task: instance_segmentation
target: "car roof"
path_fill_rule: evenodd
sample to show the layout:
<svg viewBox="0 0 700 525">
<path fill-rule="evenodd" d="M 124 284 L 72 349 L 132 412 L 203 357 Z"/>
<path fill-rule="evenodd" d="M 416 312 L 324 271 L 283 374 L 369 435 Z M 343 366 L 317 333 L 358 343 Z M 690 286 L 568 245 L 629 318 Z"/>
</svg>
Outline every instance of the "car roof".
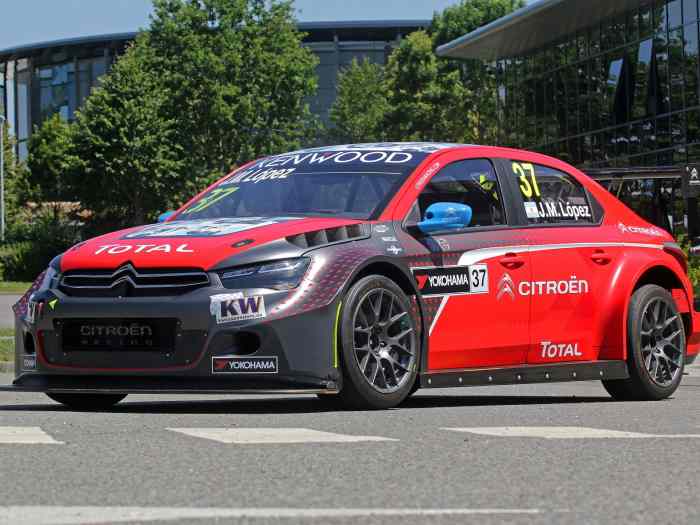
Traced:
<svg viewBox="0 0 700 525">
<path fill-rule="evenodd" d="M 372 143 L 361 143 L 321 146 L 312 148 L 308 148 L 281 154 L 283 156 L 297 154 L 320 152 L 355 151 L 369 151 L 373 150 L 394 151 L 424 153 L 428 154 L 447 149 L 463 147 L 477 147 L 479 146 L 468 144 L 447 143 L 429 142 L 376 142 Z"/>
</svg>

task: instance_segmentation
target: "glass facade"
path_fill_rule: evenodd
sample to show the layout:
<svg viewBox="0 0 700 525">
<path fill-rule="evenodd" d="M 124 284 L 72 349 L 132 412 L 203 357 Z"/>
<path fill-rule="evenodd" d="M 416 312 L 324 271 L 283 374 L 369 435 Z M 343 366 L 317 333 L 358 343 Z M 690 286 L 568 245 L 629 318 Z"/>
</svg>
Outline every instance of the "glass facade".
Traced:
<svg viewBox="0 0 700 525">
<path fill-rule="evenodd" d="M 638 8 L 578 32 L 528 55 L 500 60 L 497 64 L 500 109 L 499 134 L 502 143 L 553 155 L 585 168 L 674 165 L 700 161 L 700 114 L 698 58 L 698 0 L 640 0 Z"/>
<path fill-rule="evenodd" d="M 526 55 L 501 59 L 497 63 L 500 142 L 506 145 L 537 151 L 557 157 L 586 170 L 660 166 L 680 166 L 700 162 L 699 0 L 639 0 L 637 7 L 612 18 L 597 23 Z M 602 183 L 648 219 L 674 232 L 684 229 L 687 223 L 680 191 L 681 182 L 679 178 L 659 180 L 611 180 Z"/>
</svg>

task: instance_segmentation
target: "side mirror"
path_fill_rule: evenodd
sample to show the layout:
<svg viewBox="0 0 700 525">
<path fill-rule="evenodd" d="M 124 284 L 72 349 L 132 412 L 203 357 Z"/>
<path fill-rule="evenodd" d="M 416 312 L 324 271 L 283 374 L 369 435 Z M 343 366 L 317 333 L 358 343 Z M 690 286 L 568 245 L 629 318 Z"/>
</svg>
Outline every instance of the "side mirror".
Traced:
<svg viewBox="0 0 700 525">
<path fill-rule="evenodd" d="M 443 202 L 430 205 L 426 211 L 424 220 L 416 225 L 422 233 L 428 234 L 439 231 L 454 229 L 461 229 L 466 227 L 470 224 L 472 217 L 472 208 L 467 205 L 456 203 Z"/>
<path fill-rule="evenodd" d="M 165 222 L 171 217 L 175 214 L 175 211 L 166 211 L 158 216 L 157 222 L 160 223 Z"/>
</svg>

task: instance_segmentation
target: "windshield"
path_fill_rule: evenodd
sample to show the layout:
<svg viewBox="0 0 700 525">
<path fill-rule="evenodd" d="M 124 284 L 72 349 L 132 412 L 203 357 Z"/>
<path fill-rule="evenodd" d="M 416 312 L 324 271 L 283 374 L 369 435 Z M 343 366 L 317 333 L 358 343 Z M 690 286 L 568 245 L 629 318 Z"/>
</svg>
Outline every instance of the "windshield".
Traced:
<svg viewBox="0 0 700 525">
<path fill-rule="evenodd" d="M 176 220 L 232 218 L 245 217 L 313 216 L 331 216 L 367 220 L 377 217 L 404 181 L 426 156 L 424 152 L 374 149 L 366 150 L 340 149 L 304 151 L 267 158 L 260 161 L 242 171 L 235 172 L 226 179 L 193 202 L 177 216 Z"/>
</svg>

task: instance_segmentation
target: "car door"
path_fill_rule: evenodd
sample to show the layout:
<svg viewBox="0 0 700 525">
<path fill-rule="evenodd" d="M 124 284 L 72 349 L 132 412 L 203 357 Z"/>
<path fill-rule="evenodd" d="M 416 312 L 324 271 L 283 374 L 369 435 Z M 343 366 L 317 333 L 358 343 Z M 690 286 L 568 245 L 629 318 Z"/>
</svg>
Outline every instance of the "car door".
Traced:
<svg viewBox="0 0 700 525">
<path fill-rule="evenodd" d="M 514 282 L 530 280 L 531 266 L 523 230 L 510 227 L 504 198 L 509 192 L 504 191 L 491 161 L 484 159 L 470 159 L 451 162 L 434 175 L 419 194 L 406 221 L 407 230 L 414 239 L 422 244 L 432 256 L 421 264 L 413 265 L 412 272 L 428 308 L 429 326 L 429 345 L 428 366 L 430 370 L 458 369 L 523 364 L 529 345 L 529 298 L 517 297 Z M 423 233 L 417 225 L 426 215 L 429 207 L 437 203 L 450 203 L 470 206 L 473 217 L 467 227 Z"/>
<path fill-rule="evenodd" d="M 599 222 L 602 217 L 602 210 L 580 182 L 570 174 L 544 165 L 511 160 L 505 167 L 517 184 L 521 201 L 521 210 L 528 227 L 527 237 L 531 245 L 532 280 L 517 283 L 519 295 L 529 297 L 531 302 L 531 341 L 527 361 L 531 364 L 596 360 L 600 349 L 593 344 L 600 317 L 598 301 L 613 279 L 614 261 L 620 249 L 609 243 L 601 243 Z"/>
</svg>

